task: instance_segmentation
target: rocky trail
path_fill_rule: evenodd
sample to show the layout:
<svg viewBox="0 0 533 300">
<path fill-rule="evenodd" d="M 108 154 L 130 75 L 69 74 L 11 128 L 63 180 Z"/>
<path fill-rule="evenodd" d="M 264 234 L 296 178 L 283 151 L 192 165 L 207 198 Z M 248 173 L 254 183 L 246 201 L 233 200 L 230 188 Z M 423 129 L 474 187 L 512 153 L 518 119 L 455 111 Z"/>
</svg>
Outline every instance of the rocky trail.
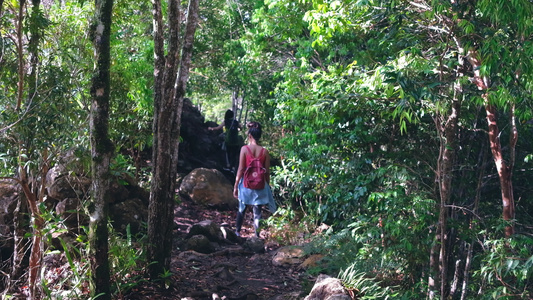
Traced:
<svg viewBox="0 0 533 300">
<path fill-rule="evenodd" d="M 298 264 L 290 265 L 282 262 L 284 256 L 279 255 L 280 245 L 269 240 L 269 234 L 268 229 L 263 229 L 260 240 L 254 237 L 250 211 L 247 212 L 240 238 L 236 237 L 226 239 L 216 245 L 212 253 L 206 254 L 187 249 L 184 244 L 189 232 L 194 225 L 203 221 L 210 221 L 221 226 L 222 230 L 233 233 L 236 212 L 211 210 L 198 205 L 187 199 L 183 199 L 181 204 L 175 208 L 175 244 L 171 264 L 171 270 L 173 274 L 167 281 L 168 285 L 166 289 L 148 282 L 142 283 L 128 294 L 123 299 L 170 299 L 205 300 L 221 299 L 234 300 L 241 299 L 245 300 L 260 299 L 304 299 L 301 282 L 313 281 Z M 278 264 L 273 262 L 276 255 L 282 257 Z M 229 241 L 236 238 L 235 242 Z"/>
</svg>

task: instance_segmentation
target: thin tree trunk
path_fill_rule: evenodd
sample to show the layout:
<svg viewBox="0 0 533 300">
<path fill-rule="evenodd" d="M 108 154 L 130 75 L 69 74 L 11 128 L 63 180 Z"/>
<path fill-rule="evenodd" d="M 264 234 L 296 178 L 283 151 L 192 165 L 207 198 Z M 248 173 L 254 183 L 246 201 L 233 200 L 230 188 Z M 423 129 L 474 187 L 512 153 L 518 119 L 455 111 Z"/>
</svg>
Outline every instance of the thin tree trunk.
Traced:
<svg viewBox="0 0 533 300">
<path fill-rule="evenodd" d="M 30 66 L 31 70 L 28 79 L 28 103 L 32 102 L 37 93 L 38 78 L 37 78 L 40 65 L 39 54 L 38 50 L 41 38 L 41 29 L 37 21 L 41 14 L 40 9 L 41 0 L 32 0 L 32 15 L 30 19 L 32 23 L 30 27 L 30 32 L 31 34 L 28 46 L 30 57 Z"/>
<path fill-rule="evenodd" d="M 181 117 L 182 107 L 189 73 L 194 35 L 198 21 L 198 0 L 190 0 L 187 12 L 187 23 L 183 39 L 183 46 L 180 53 L 181 46 L 179 36 L 180 13 L 179 0 L 170 0 L 168 5 L 169 17 L 169 26 L 168 55 L 164 58 L 161 5 L 159 0 L 153 0 L 154 33 L 155 47 L 154 51 L 155 59 L 154 73 L 155 77 L 153 139 L 153 174 L 151 184 L 148 227 L 148 258 L 151 263 L 148 272 L 152 278 L 158 278 L 164 271 L 169 269 L 172 246 L 172 236 L 174 209 L 175 183 L 177 175 L 178 153 Z"/>
<path fill-rule="evenodd" d="M 23 51 L 23 28 L 25 0 L 19 0 L 19 7 L 17 27 L 16 29 L 17 33 L 17 45 L 16 45 L 18 60 L 18 74 L 17 95 L 17 99 L 16 110 L 20 109 L 22 104 L 24 88 L 25 72 L 24 65 L 25 65 Z"/>
<path fill-rule="evenodd" d="M 23 167 L 20 167 L 20 182 L 24 195 L 28 202 L 28 206 L 33 219 L 33 228 L 32 243 L 29 262 L 29 271 L 28 280 L 31 299 L 37 299 L 37 297 L 39 282 L 38 278 L 41 269 L 42 247 L 42 230 L 44 226 L 44 221 L 40 213 L 38 206 L 44 199 L 44 191 L 46 184 L 46 175 L 48 171 L 48 157 L 47 150 L 44 150 L 43 163 L 40 176 L 41 180 L 40 185 L 40 190 L 38 194 L 34 194 L 31 190 L 29 181 L 29 177 L 26 171 Z"/>
<path fill-rule="evenodd" d="M 435 298 L 435 290 L 440 289 L 440 298 L 444 300 L 448 292 L 448 249 L 449 245 L 448 240 L 448 218 L 449 210 L 448 208 L 451 196 L 452 187 L 453 171 L 456 159 L 456 147 L 459 117 L 461 108 L 461 99 L 464 89 L 457 78 L 453 88 L 454 95 L 447 118 L 443 124 L 438 117 L 434 120 L 440 137 L 440 144 L 439 157 L 437 163 L 437 180 L 439 184 L 439 194 L 440 198 L 439 211 L 439 220 L 437 226 L 436 237 L 435 242 L 431 249 L 430 258 L 430 272 L 428 292 L 428 297 L 431 299 Z M 458 67 L 456 75 L 459 79 L 463 75 Z M 459 57 L 459 65 L 463 64 L 462 57 Z M 437 265 L 437 254 L 438 256 L 438 268 Z M 443 81 L 441 72 L 441 80 Z"/>
<path fill-rule="evenodd" d="M 39 203 L 43 201 L 46 182 L 46 175 L 48 171 L 48 154 L 47 149 L 44 149 L 42 154 L 43 162 L 40 171 L 41 182 L 35 186 L 38 192 L 34 193 L 31 190 L 30 177 L 22 162 L 19 168 L 19 177 L 18 181 L 21 187 L 30 212 L 32 217 L 32 228 L 33 228 L 31 249 L 28 266 L 28 283 L 30 295 L 30 299 L 38 299 L 38 289 L 40 282 L 39 277 L 41 268 L 42 252 L 42 230 L 44 226 L 44 221 L 38 208 Z M 30 20 L 30 38 L 28 46 L 30 57 L 30 73 L 28 77 L 28 84 L 29 88 L 28 97 L 28 107 L 37 93 L 37 77 L 39 65 L 39 59 L 38 50 L 41 37 L 40 32 L 40 25 L 36 22 L 40 14 L 40 0 L 32 0 L 32 8 Z M 24 17 L 24 13 L 25 1 L 20 1 L 18 24 L 17 25 L 17 53 L 19 62 L 18 89 L 17 110 L 21 109 L 24 90 L 25 76 L 22 33 L 22 24 Z M 21 155 L 20 162 L 24 161 L 21 150 Z M 25 207 L 21 202 L 19 208 Z"/>
<path fill-rule="evenodd" d="M 95 53 L 96 66 L 92 78 L 91 95 L 92 101 L 90 118 L 92 169 L 92 204 L 90 214 L 90 253 L 92 294 L 100 299 L 111 299 L 108 248 L 108 231 L 107 226 L 110 183 L 110 174 L 109 167 L 114 148 L 108 136 L 109 118 L 110 84 L 110 44 L 113 0 L 95 0 L 95 17 L 91 28 Z"/>
<path fill-rule="evenodd" d="M 510 161 L 508 165 L 503 158 L 503 152 L 500 139 L 500 132 L 497 121 L 496 107 L 490 103 L 489 96 L 487 92 L 489 85 L 489 79 L 480 75 L 481 62 L 479 58 L 479 54 L 475 51 L 470 51 L 467 57 L 474 70 L 474 79 L 479 90 L 486 91 L 483 95 L 487 124 L 488 122 L 488 130 L 489 142 L 494 162 L 498 172 L 502 199 L 503 213 L 503 220 L 509 222 L 505 229 L 505 236 L 510 237 L 514 232 L 514 227 L 513 222 L 515 214 L 513 189 L 512 180 L 512 168 L 514 167 L 515 149 L 516 143 L 518 139 L 518 133 L 516 128 L 514 112 L 514 105 L 511 106 L 510 114 L 511 130 L 509 143 Z"/>
<path fill-rule="evenodd" d="M 153 263 L 149 267 L 149 273 L 152 278 L 157 278 L 168 268 L 171 250 L 172 238 L 172 232 L 174 188 L 170 180 L 170 140 L 170 129 L 173 125 L 171 121 L 175 110 L 172 106 L 172 100 L 173 86 L 176 76 L 179 41 L 176 37 L 180 22 L 179 3 L 174 0 L 168 1 L 169 27 L 174 27 L 169 35 L 169 49 L 168 54 L 165 58 L 162 7 L 159 0 L 153 0 L 154 36 L 154 54 L 155 58 L 154 65 L 154 110 L 153 133 L 153 165 L 149 209 L 148 232 L 149 239 L 148 248 L 148 260 Z"/>
<path fill-rule="evenodd" d="M 11 280 L 9 283 L 9 289 L 17 286 L 24 272 L 28 267 L 28 261 L 26 255 L 30 245 L 30 243 L 28 239 L 24 237 L 30 225 L 30 220 L 28 216 L 28 211 L 27 200 L 23 192 L 19 197 L 16 208 L 13 214 L 14 216 L 13 222 L 14 224 L 14 249 L 12 265 L 12 270 L 10 274 Z"/>
<path fill-rule="evenodd" d="M 470 221 L 470 230 L 475 231 L 477 227 L 477 222 L 472 221 L 477 217 L 478 208 L 481 196 L 481 191 L 483 180 L 484 175 L 485 177 L 485 168 L 487 161 L 487 156 L 486 145 L 484 142 L 480 155 L 481 159 L 478 159 L 478 165 L 481 166 L 478 178 L 478 182 L 476 190 L 476 195 L 474 201 L 473 213 L 472 218 Z M 466 299 L 468 292 L 468 287 L 470 276 L 470 272 L 472 261 L 474 244 L 477 241 L 473 238 L 468 246 L 467 254 L 465 262 L 461 295 L 461 300 Z"/>
</svg>

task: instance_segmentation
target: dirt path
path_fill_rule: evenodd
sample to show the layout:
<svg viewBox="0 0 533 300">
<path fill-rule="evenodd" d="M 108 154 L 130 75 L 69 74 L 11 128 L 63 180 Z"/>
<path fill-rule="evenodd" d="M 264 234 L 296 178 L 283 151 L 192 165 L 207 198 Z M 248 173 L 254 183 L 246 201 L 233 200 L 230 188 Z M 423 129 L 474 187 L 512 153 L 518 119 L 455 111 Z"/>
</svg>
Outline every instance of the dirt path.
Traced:
<svg viewBox="0 0 533 300">
<path fill-rule="evenodd" d="M 169 288 L 165 290 L 157 288 L 150 283 L 142 284 L 125 299 L 170 299 L 205 300 L 223 299 L 232 300 L 241 299 L 245 300 L 262 299 L 268 300 L 295 299 L 303 299 L 301 281 L 306 276 L 301 270 L 272 265 L 272 256 L 281 245 L 268 241 L 269 231 L 263 230 L 260 236 L 265 239 L 265 253 L 259 254 L 244 250 L 240 244 L 225 244 L 216 252 L 208 255 L 190 251 L 183 251 L 179 249 L 180 241 L 184 239 L 190 227 L 201 221 L 210 220 L 233 231 L 236 212 L 224 212 L 208 209 L 196 205 L 183 198 L 183 202 L 175 209 L 175 222 L 178 226 L 175 230 L 175 237 L 176 245 L 173 250 L 171 265 L 172 277 L 168 280 Z M 254 233 L 251 224 L 251 212 L 247 212 L 241 233 L 242 239 L 250 239 Z"/>
</svg>

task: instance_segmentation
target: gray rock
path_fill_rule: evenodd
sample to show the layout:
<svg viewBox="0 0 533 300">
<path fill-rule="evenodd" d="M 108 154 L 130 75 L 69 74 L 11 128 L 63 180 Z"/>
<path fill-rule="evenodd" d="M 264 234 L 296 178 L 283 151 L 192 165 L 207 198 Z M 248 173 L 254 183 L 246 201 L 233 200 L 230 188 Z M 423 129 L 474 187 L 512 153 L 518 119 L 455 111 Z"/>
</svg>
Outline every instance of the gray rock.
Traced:
<svg viewBox="0 0 533 300">
<path fill-rule="evenodd" d="M 80 198 L 82 199 L 88 196 L 88 193 L 91 185 L 91 181 L 89 178 L 66 175 L 58 175 L 56 174 L 48 176 L 49 180 L 47 189 L 49 197 L 60 201 L 66 198 Z"/>
<path fill-rule="evenodd" d="M 55 209 L 57 214 L 64 220 L 64 224 L 71 230 L 76 230 L 80 227 L 78 226 L 88 224 L 89 220 L 88 216 L 86 215 L 81 202 L 79 198 L 66 198 L 58 203 Z"/>
<path fill-rule="evenodd" d="M 253 237 L 245 241 L 244 245 L 243 243 L 243 248 L 251 251 L 255 253 L 263 253 L 265 252 L 265 248 L 264 241 L 261 239 L 257 237 Z"/>
<path fill-rule="evenodd" d="M 304 300 L 351 300 L 351 298 L 346 290 L 342 284 L 341 280 L 337 278 L 333 278 L 327 275 L 322 274 L 318 276 L 318 277 L 310 293 Z"/>
<path fill-rule="evenodd" d="M 286 246 L 277 250 L 276 254 L 272 257 L 272 265 L 278 266 L 289 267 L 299 265 L 303 262 L 303 258 L 305 253 L 302 247 L 296 246 Z"/>
<path fill-rule="evenodd" d="M 134 198 L 110 206 L 110 217 L 114 228 L 120 231 L 124 232 L 129 224 L 132 233 L 136 233 L 140 232 L 142 228 L 144 223 L 148 221 L 148 209 L 141 199 Z"/>
<path fill-rule="evenodd" d="M 206 237 L 213 242 L 219 242 L 224 239 L 223 233 L 219 225 L 215 223 L 210 220 L 205 220 L 195 224 L 190 228 L 187 238 L 189 238 L 195 235 L 202 235 Z"/>
<path fill-rule="evenodd" d="M 197 252 L 207 254 L 212 253 L 216 250 L 215 249 L 214 245 L 210 242 L 208 238 L 202 235 L 194 235 L 187 240 L 185 246 L 187 251 L 188 250 L 192 250 Z"/>
</svg>

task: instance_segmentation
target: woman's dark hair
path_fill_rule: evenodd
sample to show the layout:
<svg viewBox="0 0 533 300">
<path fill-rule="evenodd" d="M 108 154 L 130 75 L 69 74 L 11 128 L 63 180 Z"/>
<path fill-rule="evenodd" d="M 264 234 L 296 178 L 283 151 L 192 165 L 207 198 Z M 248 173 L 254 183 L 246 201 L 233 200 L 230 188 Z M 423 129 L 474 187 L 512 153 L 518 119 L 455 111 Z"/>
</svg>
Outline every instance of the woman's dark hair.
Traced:
<svg viewBox="0 0 533 300">
<path fill-rule="evenodd" d="M 233 119 L 234 115 L 233 111 L 230 109 L 228 109 L 225 113 L 224 119 L 226 120 L 230 120 Z"/>
<path fill-rule="evenodd" d="M 248 134 L 249 134 L 258 142 L 261 137 L 262 133 L 261 124 L 257 122 L 250 122 L 247 124 L 248 130 Z"/>
</svg>

